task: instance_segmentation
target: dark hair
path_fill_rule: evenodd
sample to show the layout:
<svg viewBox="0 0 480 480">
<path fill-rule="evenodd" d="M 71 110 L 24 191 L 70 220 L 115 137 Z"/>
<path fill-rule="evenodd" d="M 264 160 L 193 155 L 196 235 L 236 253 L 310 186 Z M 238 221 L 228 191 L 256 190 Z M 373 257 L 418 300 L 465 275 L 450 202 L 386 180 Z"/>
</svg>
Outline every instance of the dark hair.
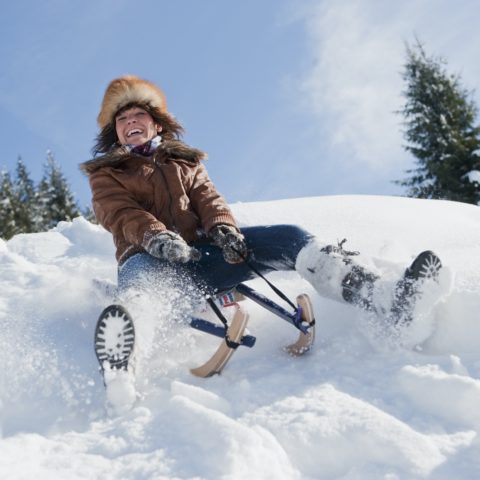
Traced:
<svg viewBox="0 0 480 480">
<path fill-rule="evenodd" d="M 184 132 L 184 128 L 171 114 L 161 111 L 157 108 L 152 107 L 148 104 L 132 102 L 121 108 L 115 115 L 111 122 L 102 129 L 96 137 L 94 146 L 92 149 L 93 156 L 109 152 L 113 147 L 118 145 L 118 137 L 116 133 L 115 122 L 115 117 L 121 113 L 131 108 L 136 107 L 141 108 L 151 115 L 156 124 L 162 125 L 162 130 L 161 134 L 163 139 L 168 140 L 172 140 L 179 139 Z"/>
</svg>

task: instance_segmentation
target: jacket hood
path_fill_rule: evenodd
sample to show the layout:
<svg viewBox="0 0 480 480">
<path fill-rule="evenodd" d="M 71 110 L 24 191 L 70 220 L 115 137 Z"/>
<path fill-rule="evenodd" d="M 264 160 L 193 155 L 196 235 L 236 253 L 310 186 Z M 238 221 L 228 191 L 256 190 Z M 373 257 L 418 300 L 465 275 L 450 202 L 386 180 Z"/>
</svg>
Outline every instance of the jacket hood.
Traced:
<svg viewBox="0 0 480 480">
<path fill-rule="evenodd" d="M 196 164 L 207 158 L 207 154 L 201 150 L 191 147 L 184 143 L 178 140 L 164 140 L 154 152 L 153 157 L 157 163 L 165 163 L 169 161 L 183 161 L 189 163 Z M 127 160 L 133 158 L 145 158 L 140 155 L 129 152 L 125 148 L 120 146 L 106 154 L 87 161 L 80 164 L 80 170 L 89 175 L 101 168 L 106 167 L 117 167 Z"/>
</svg>

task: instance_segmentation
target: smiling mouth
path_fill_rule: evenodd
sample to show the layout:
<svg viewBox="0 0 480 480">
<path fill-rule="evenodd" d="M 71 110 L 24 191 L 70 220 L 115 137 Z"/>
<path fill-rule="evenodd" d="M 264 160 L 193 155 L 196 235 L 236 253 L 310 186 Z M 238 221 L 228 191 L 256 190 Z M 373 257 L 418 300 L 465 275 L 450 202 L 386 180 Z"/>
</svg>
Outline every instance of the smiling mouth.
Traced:
<svg viewBox="0 0 480 480">
<path fill-rule="evenodd" d="M 143 133 L 142 130 L 138 129 L 134 129 L 130 131 L 127 134 L 127 138 L 130 137 L 134 135 L 142 134 Z"/>
</svg>

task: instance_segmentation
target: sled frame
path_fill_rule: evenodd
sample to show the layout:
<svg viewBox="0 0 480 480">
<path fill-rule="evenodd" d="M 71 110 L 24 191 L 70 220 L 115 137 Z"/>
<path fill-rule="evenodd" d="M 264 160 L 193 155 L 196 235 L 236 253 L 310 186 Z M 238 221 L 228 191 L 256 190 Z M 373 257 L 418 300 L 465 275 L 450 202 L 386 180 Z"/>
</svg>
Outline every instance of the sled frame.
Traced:
<svg viewBox="0 0 480 480">
<path fill-rule="evenodd" d="M 248 298 L 272 313 L 291 324 L 300 331 L 298 339 L 293 343 L 284 348 L 291 356 L 300 356 L 311 350 L 315 337 L 315 321 L 312 304 L 307 294 L 297 295 L 297 308 L 291 313 L 278 304 L 245 284 L 241 283 L 230 293 L 234 301 L 232 305 L 237 309 L 230 326 L 220 326 L 209 321 L 196 318 L 191 319 L 190 326 L 198 330 L 224 339 L 214 354 L 206 363 L 199 367 L 191 369 L 192 374 L 202 377 L 207 377 L 220 373 L 230 359 L 238 346 L 254 347 L 256 339 L 253 335 L 244 335 L 248 320 L 248 313 L 236 303 Z"/>
</svg>

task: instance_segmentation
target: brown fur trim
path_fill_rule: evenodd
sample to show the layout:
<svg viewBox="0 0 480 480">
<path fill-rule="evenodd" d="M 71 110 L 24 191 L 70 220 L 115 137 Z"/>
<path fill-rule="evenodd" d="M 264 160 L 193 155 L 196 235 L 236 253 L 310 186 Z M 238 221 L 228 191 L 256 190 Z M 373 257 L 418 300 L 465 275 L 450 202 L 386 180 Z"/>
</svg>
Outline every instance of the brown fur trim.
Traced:
<svg viewBox="0 0 480 480">
<path fill-rule="evenodd" d="M 164 141 L 157 149 L 153 156 L 155 163 L 164 163 L 170 160 L 185 161 L 189 163 L 197 163 L 208 158 L 206 153 L 198 149 L 189 146 L 178 140 L 170 140 L 168 141 Z"/>
<path fill-rule="evenodd" d="M 163 112 L 167 112 L 166 100 L 164 92 L 154 84 L 148 81 L 133 75 L 125 75 L 125 76 L 115 79 L 109 84 L 106 90 L 97 120 L 100 129 L 104 128 L 111 122 L 118 111 L 127 104 L 136 103 L 144 103 Z"/>
<path fill-rule="evenodd" d="M 189 146 L 178 140 L 163 140 L 155 152 L 153 157 L 156 163 L 165 163 L 169 161 L 183 161 L 189 163 L 195 164 L 207 158 L 207 154 L 200 150 Z M 80 164 L 80 168 L 84 173 L 88 175 L 103 167 L 118 167 L 127 160 L 133 157 L 144 158 L 138 155 L 127 152 L 123 147 L 119 147 L 104 155 L 100 156 Z"/>
</svg>

